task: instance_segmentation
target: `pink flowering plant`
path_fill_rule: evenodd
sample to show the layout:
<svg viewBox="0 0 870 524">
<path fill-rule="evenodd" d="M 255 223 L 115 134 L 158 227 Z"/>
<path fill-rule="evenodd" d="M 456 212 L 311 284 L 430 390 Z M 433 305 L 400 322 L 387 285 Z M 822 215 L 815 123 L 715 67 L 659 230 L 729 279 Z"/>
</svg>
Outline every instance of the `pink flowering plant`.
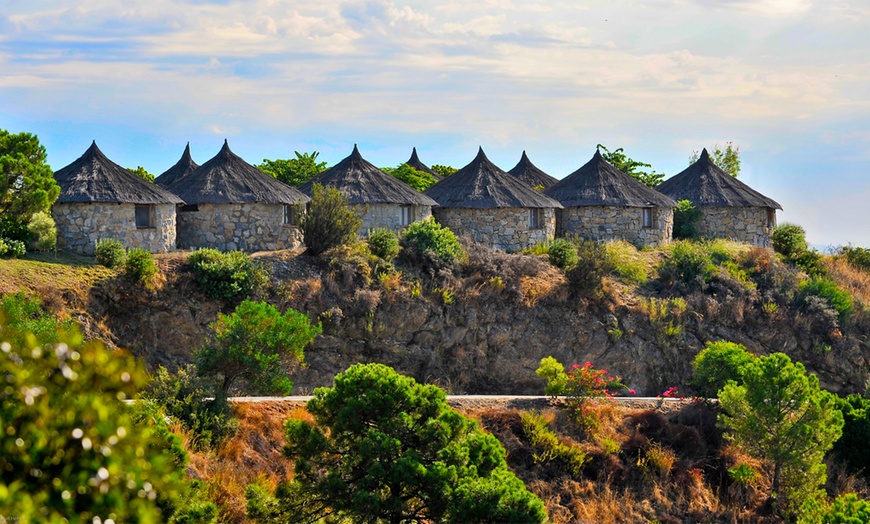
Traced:
<svg viewBox="0 0 870 524">
<path fill-rule="evenodd" d="M 665 391 L 659 395 L 659 398 L 683 398 L 676 386 L 672 386 Z"/>
<path fill-rule="evenodd" d="M 587 361 L 584 365 L 574 364 L 568 374 L 568 381 L 565 389 L 566 393 L 566 404 L 571 412 L 574 419 L 581 427 L 587 430 L 593 430 L 600 425 L 593 407 L 601 400 L 610 400 L 619 392 L 626 391 L 630 394 L 636 394 L 635 390 L 627 387 L 619 376 L 611 376 L 606 370 L 593 368 L 592 363 Z"/>
</svg>

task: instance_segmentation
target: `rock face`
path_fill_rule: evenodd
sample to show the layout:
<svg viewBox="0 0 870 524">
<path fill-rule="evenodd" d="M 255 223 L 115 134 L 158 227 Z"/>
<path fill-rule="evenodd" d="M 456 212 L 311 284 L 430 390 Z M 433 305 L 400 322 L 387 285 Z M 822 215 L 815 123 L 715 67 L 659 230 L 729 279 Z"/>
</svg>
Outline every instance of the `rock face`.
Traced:
<svg viewBox="0 0 870 524">
<path fill-rule="evenodd" d="M 556 211 L 557 229 L 561 237 L 572 232 L 582 237 L 600 241 L 617 240 L 624 240 L 639 247 L 655 247 L 668 244 L 671 240 L 673 229 L 673 209 L 649 208 L 651 215 L 651 227 L 643 227 L 643 208 L 619 206 L 584 206 L 580 207 L 569 207 Z"/>
<path fill-rule="evenodd" d="M 477 243 L 509 252 L 517 252 L 541 242 L 549 241 L 554 238 L 556 225 L 555 208 L 435 208 L 432 213 L 441 225 L 450 229 L 459 236 L 467 237 Z M 531 226 L 530 213 L 537 213 L 537 227 Z"/>
<path fill-rule="evenodd" d="M 405 228 L 409 224 L 415 221 L 422 220 L 432 215 L 431 206 L 413 205 L 405 205 L 382 203 L 376 204 L 366 204 L 354 206 L 364 210 L 362 225 L 357 233 L 361 236 L 367 236 L 369 231 L 379 228 L 382 228 L 398 232 Z M 407 213 L 408 223 L 403 223 L 402 218 L 403 208 L 407 209 Z"/>
<path fill-rule="evenodd" d="M 758 207 L 736 207 L 698 206 L 702 211 L 702 215 L 697 225 L 698 231 L 701 236 L 730 239 L 760 247 L 771 247 L 770 237 L 776 226 L 776 214 L 775 209 Z"/>
<path fill-rule="evenodd" d="M 178 247 L 184 249 L 208 247 L 223 251 L 234 250 L 249 251 L 269 251 L 298 248 L 302 245 L 303 237 L 301 229 L 295 225 L 284 223 L 284 205 L 280 204 L 247 203 L 243 204 L 198 204 L 195 211 L 186 206 L 178 214 Z M 288 206 L 298 218 L 304 211 L 304 206 Z"/>
<path fill-rule="evenodd" d="M 85 255 L 93 255 L 97 239 L 117 239 L 127 248 L 141 248 L 153 253 L 163 253 L 176 249 L 176 204 L 147 204 L 150 215 L 151 228 L 140 228 L 136 227 L 135 213 L 136 205 L 131 203 L 57 203 L 52 206 L 52 213 L 58 233 L 57 238 L 58 249 Z"/>
</svg>

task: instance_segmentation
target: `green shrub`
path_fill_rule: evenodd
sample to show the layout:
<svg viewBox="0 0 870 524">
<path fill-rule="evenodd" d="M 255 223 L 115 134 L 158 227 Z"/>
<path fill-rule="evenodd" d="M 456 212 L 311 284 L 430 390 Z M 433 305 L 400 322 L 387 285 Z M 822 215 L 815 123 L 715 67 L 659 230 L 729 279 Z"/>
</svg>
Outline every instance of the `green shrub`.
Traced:
<svg viewBox="0 0 870 524">
<path fill-rule="evenodd" d="M 49 251 L 55 248 L 57 239 L 57 232 L 54 220 L 49 213 L 43 212 L 37 212 L 31 218 L 27 226 L 32 238 L 33 247 L 39 251 Z"/>
<path fill-rule="evenodd" d="M 552 242 L 546 241 L 541 241 L 543 242 L 538 242 L 532 246 L 523 249 L 521 254 L 539 256 L 544 256 L 549 254 L 549 248 Z"/>
<path fill-rule="evenodd" d="M 521 417 L 523 432 L 528 439 L 534 451 L 533 458 L 535 462 L 557 462 L 571 475 L 576 478 L 580 477 L 583 467 L 589 459 L 586 453 L 577 445 L 568 444 L 561 442 L 556 434 L 549 428 L 546 420 L 542 415 L 532 412 L 522 412 Z"/>
<path fill-rule="evenodd" d="M 815 296 L 823 298 L 836 310 L 841 323 L 845 321 L 853 311 L 853 304 L 851 296 L 848 292 L 840 289 L 836 283 L 826 278 L 814 277 L 809 280 L 801 284 L 801 299 L 805 302 L 808 297 Z"/>
<path fill-rule="evenodd" d="M 300 225 L 304 235 L 304 241 L 309 253 L 316 256 L 332 248 L 353 243 L 357 237 L 357 232 L 363 222 L 356 209 L 350 207 L 346 198 L 338 189 L 331 187 L 325 187 L 319 184 L 314 184 L 307 214 L 302 219 Z"/>
<path fill-rule="evenodd" d="M 23 256 L 26 252 L 26 247 L 24 242 L 7 238 L 0 238 L 0 256 L 7 256 L 11 258 L 17 258 Z"/>
<path fill-rule="evenodd" d="M 413 223 L 406 229 L 401 241 L 402 245 L 408 250 L 412 252 L 414 258 L 424 260 L 424 266 L 449 267 L 460 261 L 465 254 L 456 236 L 450 229 L 443 227 L 430 217 Z M 427 257 L 427 253 L 432 255 Z"/>
<path fill-rule="evenodd" d="M 603 244 L 593 240 L 573 239 L 577 252 L 577 263 L 565 273 L 570 290 L 576 296 L 590 296 L 596 294 L 600 291 L 604 277 L 614 271 L 614 264 Z"/>
<path fill-rule="evenodd" d="M 696 207 L 688 200 L 679 200 L 677 206 L 674 210 L 674 216 L 673 239 L 693 239 L 698 237 L 697 222 L 701 219 L 702 211 Z"/>
<path fill-rule="evenodd" d="M 870 249 L 859 247 L 854 247 L 850 245 L 840 248 L 838 255 L 844 257 L 851 266 L 866 271 L 870 271 Z"/>
<path fill-rule="evenodd" d="M 568 381 L 568 376 L 563 366 L 558 360 L 551 356 L 542 359 L 536 373 L 540 377 L 547 379 L 547 384 L 545 388 L 545 392 L 548 396 L 555 397 L 565 393 Z"/>
<path fill-rule="evenodd" d="M 827 270 L 822 262 L 823 256 L 815 250 L 805 250 L 795 255 L 788 259 L 791 262 L 799 269 L 805 272 L 807 275 L 815 277 L 823 277 L 827 275 Z"/>
<path fill-rule="evenodd" d="M 189 255 L 187 260 L 193 272 L 196 283 L 205 294 L 213 298 L 225 300 L 233 300 L 247 298 L 267 283 L 268 277 L 266 273 L 248 254 L 238 251 L 233 251 L 222 253 L 214 249 L 204 248 L 195 251 Z"/>
<path fill-rule="evenodd" d="M 17 240 L 25 243 L 29 243 L 31 234 L 28 228 L 28 222 L 26 217 L 20 217 L 11 213 L 0 214 L 0 238 L 4 239 Z"/>
<path fill-rule="evenodd" d="M 742 258 L 750 249 L 749 245 L 743 243 L 725 239 L 713 239 L 702 242 L 709 253 L 712 261 L 716 265 L 722 265 L 731 262 L 736 262 Z"/>
<path fill-rule="evenodd" d="M 674 242 L 670 249 L 670 255 L 659 267 L 659 276 L 665 283 L 684 287 L 688 289 L 703 289 L 715 273 L 715 266 L 709 251 L 704 244 L 686 240 Z"/>
<path fill-rule="evenodd" d="M 847 397 L 837 399 L 837 406 L 844 415 L 844 423 L 842 436 L 834 444 L 832 450 L 839 460 L 843 461 L 850 473 L 870 477 L 870 453 L 867 453 L 867 444 L 870 440 L 870 399 L 854 394 Z"/>
<path fill-rule="evenodd" d="M 158 272 L 158 268 L 150 252 L 140 248 L 133 248 L 127 254 L 124 269 L 124 273 L 127 278 L 144 286 L 149 287 L 153 284 L 153 280 Z"/>
<path fill-rule="evenodd" d="M 615 241 L 609 241 L 604 244 L 607 252 L 614 265 L 614 273 L 626 282 L 635 283 L 639 284 L 645 282 L 648 276 L 649 268 L 649 264 L 640 256 L 637 248 L 630 243 L 623 240 L 617 240 Z"/>
<path fill-rule="evenodd" d="M 771 236 L 772 245 L 775 251 L 780 254 L 789 259 L 807 250 L 808 245 L 805 236 L 805 230 L 799 225 L 788 223 L 783 223 L 775 228 Z"/>
<path fill-rule="evenodd" d="M 367 242 L 372 254 L 388 261 L 392 260 L 400 253 L 400 247 L 397 235 L 392 231 L 382 228 L 371 230 Z"/>
<path fill-rule="evenodd" d="M 715 342 L 707 342 L 705 349 L 698 353 L 693 362 L 693 372 L 690 384 L 701 396 L 708 398 L 715 398 L 728 381 L 741 382 L 743 368 L 756 357 L 747 351 L 743 345 L 726 341 L 717 341 Z"/>
<path fill-rule="evenodd" d="M 568 240 L 560 238 L 552 241 L 549 245 L 547 252 L 549 262 L 553 265 L 563 270 L 567 270 L 577 262 L 577 249 L 574 243 Z"/>
<path fill-rule="evenodd" d="M 95 258 L 97 263 L 109 268 L 116 268 L 122 265 L 126 257 L 126 251 L 123 245 L 119 240 L 113 239 L 101 239 L 96 241 L 95 252 Z"/>
</svg>

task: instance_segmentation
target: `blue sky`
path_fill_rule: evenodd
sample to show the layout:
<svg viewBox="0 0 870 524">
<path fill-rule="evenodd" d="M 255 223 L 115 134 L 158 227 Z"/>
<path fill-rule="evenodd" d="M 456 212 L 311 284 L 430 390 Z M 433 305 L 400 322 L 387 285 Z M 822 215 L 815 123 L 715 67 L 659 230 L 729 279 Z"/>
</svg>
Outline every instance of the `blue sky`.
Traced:
<svg viewBox="0 0 870 524">
<path fill-rule="evenodd" d="M 217 153 L 225 137 L 234 151 L 251 163 L 316 150 L 331 164 L 343 159 L 357 142 L 364 157 L 382 167 L 405 161 L 415 145 L 423 162 L 463 166 L 475 156 L 479 144 L 502 169 L 511 169 L 525 149 L 536 165 L 560 179 L 588 161 L 598 143 L 625 151 L 670 176 L 685 168 L 693 151 L 732 141 L 741 148 L 742 180 L 784 206 L 778 220 L 802 224 L 811 243 L 870 245 L 870 43 L 870 5 L 865 1 L 822 0 L 644 0 L 560 1 L 480 0 L 364 0 L 301 2 L 278 0 L 79 0 L 0 0 L 0 128 L 36 133 L 47 147 L 52 168 L 59 169 L 81 155 L 93 139 L 115 163 L 160 173 L 176 162 L 188 140 L 195 160 L 201 164 Z"/>
</svg>

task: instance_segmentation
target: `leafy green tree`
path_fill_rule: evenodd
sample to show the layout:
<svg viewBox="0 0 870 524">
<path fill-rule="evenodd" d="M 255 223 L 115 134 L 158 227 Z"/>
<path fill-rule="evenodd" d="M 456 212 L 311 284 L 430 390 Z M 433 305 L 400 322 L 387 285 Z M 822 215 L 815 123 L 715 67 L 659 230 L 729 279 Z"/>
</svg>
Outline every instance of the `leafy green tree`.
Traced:
<svg viewBox="0 0 870 524">
<path fill-rule="evenodd" d="M 838 407 L 844 415 L 844 423 L 842 435 L 834 444 L 833 451 L 837 458 L 843 461 L 851 473 L 870 477 L 870 456 L 867 452 L 867 445 L 870 440 L 870 399 L 854 394 L 837 400 Z"/>
<path fill-rule="evenodd" d="M 60 189 L 55 180 L 51 168 L 46 162 L 46 150 L 39 142 L 37 136 L 29 133 L 13 133 L 0 129 L 0 218 L 0 237 L 27 242 L 28 238 L 27 224 L 34 213 L 41 211 L 47 212 L 60 193 Z"/>
<path fill-rule="evenodd" d="M 216 389 L 216 397 L 226 398 L 238 379 L 244 379 L 247 385 L 246 392 L 254 395 L 273 394 L 288 395 L 292 389 L 292 382 L 286 374 L 287 367 L 292 363 L 302 362 L 304 358 L 303 350 L 321 331 L 320 324 L 312 325 L 306 315 L 289 308 L 283 315 L 273 306 L 267 303 L 244 300 L 231 315 L 219 314 L 217 321 L 211 324 L 215 340 L 195 352 L 195 356 L 198 372 L 201 376 L 214 377 L 220 385 Z"/>
<path fill-rule="evenodd" d="M 721 423 L 727 430 L 725 437 L 756 457 L 769 460 L 773 466 L 771 495 L 785 504 L 778 511 L 787 514 L 798 514 L 802 501 L 819 495 L 819 488 L 826 480 L 826 470 L 823 460 L 825 453 L 841 435 L 843 424 L 843 415 L 837 408 L 836 397 L 827 391 L 821 390 L 816 375 L 807 375 L 802 363 L 794 363 L 782 352 L 750 361 L 744 366 L 740 385 L 730 381 L 719 393 L 719 400 L 724 412 L 721 416 Z"/>
<path fill-rule="evenodd" d="M 655 187 L 662 182 L 665 177 L 665 173 L 659 173 L 654 170 L 647 171 L 640 168 L 652 168 L 651 164 L 636 161 L 628 157 L 624 152 L 623 148 L 618 148 L 612 151 L 598 143 L 597 148 L 604 151 L 601 156 L 615 167 L 651 188 Z"/>
<path fill-rule="evenodd" d="M 125 168 L 134 174 L 139 177 L 148 182 L 153 183 L 156 177 L 141 166 L 137 166 L 136 168 Z"/>
<path fill-rule="evenodd" d="M 549 356 L 542 359 L 536 372 L 537 376 L 547 379 L 547 384 L 545 388 L 545 393 L 550 396 L 555 397 L 565 393 L 568 383 L 569 378 L 562 364 L 555 357 Z"/>
<path fill-rule="evenodd" d="M 741 162 L 739 156 L 740 151 L 738 146 L 734 146 L 733 142 L 728 141 L 724 149 L 717 144 L 708 152 L 714 164 L 735 178 L 739 176 L 741 168 Z M 699 153 L 695 151 L 689 160 L 690 164 L 696 162 L 699 158 Z"/>
<path fill-rule="evenodd" d="M 673 239 L 696 239 L 699 235 L 697 224 L 702 215 L 702 211 L 691 203 L 689 200 L 681 200 L 677 202 L 677 206 L 674 211 Z"/>
<path fill-rule="evenodd" d="M 294 187 L 298 187 L 312 178 L 325 170 L 327 165 L 325 161 L 318 162 L 317 159 L 319 152 L 315 151 L 311 153 L 301 153 L 294 151 L 296 158 L 271 160 L 265 158 L 262 163 L 256 166 L 260 170 L 284 183 Z"/>
<path fill-rule="evenodd" d="M 747 351 L 743 345 L 726 341 L 717 341 L 715 342 L 707 342 L 705 349 L 698 353 L 693 362 L 693 373 L 691 384 L 703 397 L 714 398 L 718 393 L 730 380 L 740 384 L 744 367 L 756 357 Z"/>
<path fill-rule="evenodd" d="M 438 181 L 430 174 L 416 169 L 405 163 L 393 168 L 380 168 L 385 172 L 401 180 L 415 189 L 422 192 Z"/>
<path fill-rule="evenodd" d="M 794 257 L 807 250 L 808 246 L 805 236 L 805 229 L 799 225 L 788 223 L 783 223 L 776 227 L 771 235 L 772 246 L 776 252 L 782 255 L 787 259 Z"/>
<path fill-rule="evenodd" d="M 305 245 L 309 253 L 316 256 L 334 247 L 351 244 L 357 239 L 357 232 L 362 225 L 362 219 L 358 211 L 350 206 L 342 193 L 336 188 L 314 184 L 307 214 L 302 218 L 300 226 L 303 231 Z"/>
<path fill-rule="evenodd" d="M 57 232 L 55 223 L 49 212 L 39 211 L 31 216 L 30 220 L 27 226 L 33 241 L 33 247 L 39 251 L 48 251 L 55 248 L 57 239 Z"/>
<path fill-rule="evenodd" d="M 285 455 L 296 462 L 293 482 L 279 487 L 273 499 L 261 490 L 249 489 L 249 512 L 260 522 L 317 522 L 328 517 L 366 523 L 458 522 L 467 523 L 485 522 L 538 523 L 546 518 L 544 506 L 506 466 L 504 449 L 495 437 L 479 429 L 474 421 L 461 415 L 447 405 L 445 392 L 433 385 L 422 385 L 382 364 L 357 364 L 336 376 L 334 387 L 317 389 L 307 407 L 317 424 L 293 418 L 287 422 Z"/>
<path fill-rule="evenodd" d="M 445 165 L 436 164 L 429 167 L 431 169 L 442 177 L 442 178 L 447 177 L 458 171 L 458 169 L 451 166 Z"/>
</svg>

